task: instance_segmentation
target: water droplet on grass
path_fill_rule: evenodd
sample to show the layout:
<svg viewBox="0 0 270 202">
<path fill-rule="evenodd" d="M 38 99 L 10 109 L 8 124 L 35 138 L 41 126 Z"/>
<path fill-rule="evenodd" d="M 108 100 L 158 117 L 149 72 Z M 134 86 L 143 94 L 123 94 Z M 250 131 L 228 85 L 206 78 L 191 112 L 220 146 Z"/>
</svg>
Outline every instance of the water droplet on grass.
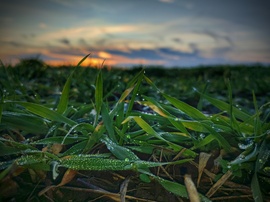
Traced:
<svg viewBox="0 0 270 202">
<path fill-rule="evenodd" d="M 204 139 L 205 138 L 205 134 L 201 133 L 200 136 L 201 139 Z"/>
<path fill-rule="evenodd" d="M 125 162 L 129 162 L 130 161 L 129 158 L 125 158 Z"/>
</svg>

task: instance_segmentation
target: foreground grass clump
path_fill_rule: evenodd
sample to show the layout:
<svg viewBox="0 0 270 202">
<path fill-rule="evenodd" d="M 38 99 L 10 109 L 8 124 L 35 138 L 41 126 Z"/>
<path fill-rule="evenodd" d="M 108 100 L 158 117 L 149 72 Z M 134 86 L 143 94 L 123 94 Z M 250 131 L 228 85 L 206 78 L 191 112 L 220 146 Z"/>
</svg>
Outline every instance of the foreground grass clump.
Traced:
<svg viewBox="0 0 270 202">
<path fill-rule="evenodd" d="M 166 76 L 161 79 L 158 69 L 119 71 L 110 71 L 79 68 L 86 57 L 74 68 L 51 68 L 40 62 L 24 61 L 16 68 L 1 67 L 1 116 L 0 163 L 1 196 L 3 200 L 9 199 L 37 201 L 48 200 L 90 200 L 105 197 L 115 201 L 125 200 L 154 201 L 187 201 L 192 197 L 198 198 L 202 201 L 221 200 L 233 200 L 258 201 L 269 200 L 270 180 L 270 157 L 269 88 L 269 69 L 265 68 L 257 69 L 262 73 L 255 78 L 253 70 L 249 69 L 251 73 L 244 72 L 242 67 L 228 69 L 224 67 L 218 69 L 174 70 L 166 71 Z M 29 68 L 34 64 L 35 69 Z"/>
</svg>

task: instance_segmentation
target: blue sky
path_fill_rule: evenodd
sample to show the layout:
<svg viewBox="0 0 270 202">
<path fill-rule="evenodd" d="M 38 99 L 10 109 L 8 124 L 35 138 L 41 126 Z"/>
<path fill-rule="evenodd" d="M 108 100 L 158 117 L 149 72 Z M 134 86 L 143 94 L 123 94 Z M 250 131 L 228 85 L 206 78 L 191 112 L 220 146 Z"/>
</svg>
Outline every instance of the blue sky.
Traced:
<svg viewBox="0 0 270 202">
<path fill-rule="evenodd" d="M 229 64 L 248 64 L 257 63 L 270 64 L 270 27 L 269 23 L 270 15 L 270 1 L 266 0 L 228 0 L 224 1 L 212 0 L 79 0 L 37 0 L 33 1 L 27 0 L 11 0 L 7 1 L 1 0 L 0 15 L 0 24 L 1 28 L 0 37 L 0 59 L 5 63 L 10 63 L 14 64 L 22 58 L 37 57 L 50 64 L 75 64 L 88 53 L 92 55 L 85 64 L 100 65 L 105 58 L 105 63 L 112 66 L 155 65 L 188 67 L 202 65 Z"/>
</svg>

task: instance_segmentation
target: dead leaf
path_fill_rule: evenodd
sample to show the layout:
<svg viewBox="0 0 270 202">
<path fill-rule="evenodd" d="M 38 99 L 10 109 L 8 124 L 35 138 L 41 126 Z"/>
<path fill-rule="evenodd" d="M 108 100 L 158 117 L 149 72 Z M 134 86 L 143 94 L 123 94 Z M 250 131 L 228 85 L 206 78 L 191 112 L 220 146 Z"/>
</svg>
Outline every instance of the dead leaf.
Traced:
<svg viewBox="0 0 270 202">
<path fill-rule="evenodd" d="M 184 180 L 189 197 L 190 201 L 191 202 L 200 202 L 199 194 L 198 193 L 194 183 L 193 182 L 191 178 L 191 175 L 187 174 L 184 175 Z"/>
<path fill-rule="evenodd" d="M 201 152 L 199 158 L 198 174 L 197 185 L 198 188 L 199 186 L 200 180 L 205 167 L 208 161 L 211 156 L 212 155 L 207 153 Z"/>
<path fill-rule="evenodd" d="M 68 169 L 65 173 L 61 181 L 57 186 L 57 187 L 62 186 L 68 183 L 76 176 L 77 172 L 78 171 L 74 170 Z"/>
</svg>

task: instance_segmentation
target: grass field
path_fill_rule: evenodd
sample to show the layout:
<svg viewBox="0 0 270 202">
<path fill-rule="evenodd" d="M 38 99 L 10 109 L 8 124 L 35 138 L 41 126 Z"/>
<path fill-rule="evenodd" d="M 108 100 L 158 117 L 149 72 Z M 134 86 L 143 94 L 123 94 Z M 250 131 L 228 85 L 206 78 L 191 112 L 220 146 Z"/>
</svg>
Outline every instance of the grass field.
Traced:
<svg viewBox="0 0 270 202">
<path fill-rule="evenodd" d="M 32 59 L 23 60 L 17 66 L 11 67 L 2 65 L 0 69 L 0 87 L 1 91 L 0 124 L 0 176 L 1 184 L 0 192 L 1 200 L 32 201 L 191 201 L 238 201 L 265 201 L 270 200 L 270 71 L 270 67 L 256 66 L 221 66 L 186 69 L 136 68 L 127 70 L 84 68 L 79 66 L 85 58 L 79 62 L 77 67 L 49 67 L 40 61 Z"/>
</svg>

